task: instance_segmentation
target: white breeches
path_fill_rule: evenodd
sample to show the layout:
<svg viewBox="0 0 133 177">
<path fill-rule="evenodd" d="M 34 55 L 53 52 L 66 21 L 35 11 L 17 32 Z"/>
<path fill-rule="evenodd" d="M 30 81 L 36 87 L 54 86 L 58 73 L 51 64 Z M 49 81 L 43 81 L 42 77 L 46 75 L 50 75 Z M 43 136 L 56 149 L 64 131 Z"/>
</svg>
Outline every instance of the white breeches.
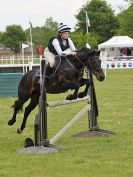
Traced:
<svg viewBox="0 0 133 177">
<path fill-rule="evenodd" d="M 46 60 L 46 61 L 50 63 L 50 67 L 53 67 L 55 62 L 55 57 L 56 55 L 49 51 L 48 47 L 47 46 L 44 50 L 44 56 Z M 63 51 L 64 55 L 66 53 L 70 53 L 71 51 L 71 49 L 69 48 Z"/>
<path fill-rule="evenodd" d="M 55 55 L 49 51 L 48 47 L 47 46 L 44 50 L 44 56 L 46 60 L 46 61 L 50 63 L 50 67 L 53 67 L 55 62 Z"/>
</svg>

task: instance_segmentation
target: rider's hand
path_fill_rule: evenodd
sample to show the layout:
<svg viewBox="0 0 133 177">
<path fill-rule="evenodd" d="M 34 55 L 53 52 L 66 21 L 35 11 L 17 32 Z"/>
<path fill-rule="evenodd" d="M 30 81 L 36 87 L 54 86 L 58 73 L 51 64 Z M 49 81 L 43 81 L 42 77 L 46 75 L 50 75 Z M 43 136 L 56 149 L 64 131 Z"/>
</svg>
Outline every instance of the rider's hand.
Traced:
<svg viewBox="0 0 133 177">
<path fill-rule="evenodd" d="M 70 55 L 71 55 L 75 56 L 76 54 L 76 52 L 75 51 L 71 51 Z"/>
</svg>

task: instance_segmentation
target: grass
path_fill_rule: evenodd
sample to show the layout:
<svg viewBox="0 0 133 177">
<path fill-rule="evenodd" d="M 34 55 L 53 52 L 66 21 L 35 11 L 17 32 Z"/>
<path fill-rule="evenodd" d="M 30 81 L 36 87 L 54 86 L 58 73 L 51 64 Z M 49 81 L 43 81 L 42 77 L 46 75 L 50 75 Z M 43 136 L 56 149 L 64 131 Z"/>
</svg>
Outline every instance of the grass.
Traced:
<svg viewBox="0 0 133 177">
<path fill-rule="evenodd" d="M 38 111 L 37 109 L 32 112 L 27 122 L 27 126 L 23 133 L 19 136 L 16 132 L 17 127 L 19 127 L 22 119 L 22 113 L 19 114 L 16 124 L 10 128 L 7 123 L 12 114 L 12 110 L 10 108 L 16 98 L 12 97 L 1 97 L 0 100 L 0 168 L 0 177 L 72 177 L 132 177 L 133 175 L 133 124 L 133 76 L 133 70 L 130 69 L 126 70 L 111 70 L 107 71 L 107 77 L 104 82 L 101 83 L 95 80 L 95 86 L 99 110 L 98 125 L 102 128 L 112 130 L 118 134 L 115 136 L 105 137 L 75 138 L 70 135 L 72 135 L 82 131 L 87 130 L 87 119 L 86 115 L 81 118 L 57 143 L 58 144 L 66 147 L 67 148 L 54 154 L 36 155 L 20 155 L 16 154 L 16 149 L 20 149 L 23 148 L 23 143 L 26 137 L 33 137 L 33 127 L 34 117 Z M 54 108 L 48 111 L 48 119 L 49 137 L 51 137 L 62 127 L 83 107 L 84 103 L 79 103 L 75 105 L 69 105 L 54 109 Z M 48 100 L 61 99 L 65 96 L 61 94 L 59 95 L 48 95 Z"/>
</svg>

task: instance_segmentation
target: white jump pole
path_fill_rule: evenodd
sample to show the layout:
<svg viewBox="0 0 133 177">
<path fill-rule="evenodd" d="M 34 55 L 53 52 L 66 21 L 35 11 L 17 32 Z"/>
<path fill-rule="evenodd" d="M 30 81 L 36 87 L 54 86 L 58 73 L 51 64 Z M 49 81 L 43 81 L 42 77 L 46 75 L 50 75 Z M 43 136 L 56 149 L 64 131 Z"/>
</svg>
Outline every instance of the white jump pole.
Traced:
<svg viewBox="0 0 133 177">
<path fill-rule="evenodd" d="M 88 94 L 86 97 L 82 98 L 78 98 L 74 100 L 59 100 L 51 102 L 48 103 L 48 107 L 53 107 L 60 106 L 73 103 L 79 102 L 87 100 L 90 101 L 90 97 Z"/>
<path fill-rule="evenodd" d="M 54 144 L 62 135 L 76 123 L 80 118 L 81 117 L 88 111 L 89 111 L 91 106 L 89 104 L 85 106 L 80 112 L 75 115 L 75 117 L 73 117 L 73 119 L 64 126 L 65 127 L 59 130 L 59 131 L 50 141 L 51 144 Z"/>
</svg>

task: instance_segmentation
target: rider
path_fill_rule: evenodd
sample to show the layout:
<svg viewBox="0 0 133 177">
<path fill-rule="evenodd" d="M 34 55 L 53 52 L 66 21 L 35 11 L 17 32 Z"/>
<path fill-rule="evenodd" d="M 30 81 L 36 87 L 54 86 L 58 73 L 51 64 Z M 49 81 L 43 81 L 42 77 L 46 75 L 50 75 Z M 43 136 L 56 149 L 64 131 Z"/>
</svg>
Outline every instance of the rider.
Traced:
<svg viewBox="0 0 133 177">
<path fill-rule="evenodd" d="M 70 32 L 71 28 L 67 25 L 65 25 L 62 23 L 61 22 L 59 29 L 58 27 L 58 32 L 59 32 L 58 36 L 51 38 L 50 41 L 49 41 L 47 46 L 44 51 L 44 56 L 49 63 L 50 63 L 50 67 L 48 68 L 47 73 L 48 76 L 52 75 L 52 71 L 55 61 L 55 56 L 58 55 L 63 55 L 61 54 L 70 55 L 76 55 L 76 49 L 73 42 L 69 37 Z"/>
</svg>

